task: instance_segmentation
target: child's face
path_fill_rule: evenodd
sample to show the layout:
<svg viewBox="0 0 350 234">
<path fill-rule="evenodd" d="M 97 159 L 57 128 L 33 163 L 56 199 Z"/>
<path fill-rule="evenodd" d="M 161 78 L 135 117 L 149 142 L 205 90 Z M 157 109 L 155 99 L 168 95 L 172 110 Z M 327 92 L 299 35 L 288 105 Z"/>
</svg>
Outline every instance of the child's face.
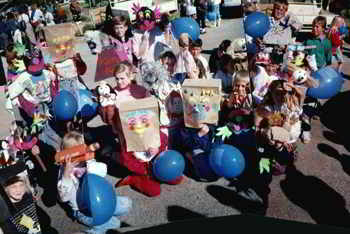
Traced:
<svg viewBox="0 0 350 234">
<path fill-rule="evenodd" d="M 274 19 L 279 20 L 284 17 L 286 13 L 288 10 L 288 6 L 284 4 L 276 3 L 274 5 L 273 11 L 273 15 Z"/>
<path fill-rule="evenodd" d="M 267 73 L 269 76 L 274 75 L 276 74 L 278 69 L 278 65 L 276 64 L 270 64 L 266 65 L 265 69 Z"/>
<path fill-rule="evenodd" d="M 26 188 L 24 182 L 20 181 L 6 187 L 5 189 L 7 194 L 12 202 L 17 202 L 21 201 L 26 191 Z"/>
<path fill-rule="evenodd" d="M 318 37 L 324 34 L 324 29 L 322 25 L 323 24 L 317 23 L 315 23 L 312 27 L 312 34 L 316 37 Z"/>
<path fill-rule="evenodd" d="M 166 57 L 162 59 L 162 63 L 166 68 L 166 69 L 171 75 L 174 72 L 175 68 L 176 61 L 174 59 L 167 57 Z"/>
<path fill-rule="evenodd" d="M 120 24 L 116 25 L 114 25 L 114 28 L 116 36 L 120 37 L 124 37 L 126 32 L 128 28 L 127 26 Z"/>
<path fill-rule="evenodd" d="M 124 71 L 124 72 L 117 73 L 115 76 L 116 81 L 117 85 L 117 88 L 122 89 L 123 89 L 129 86 L 130 85 L 130 81 L 129 76 L 130 75 L 128 71 Z"/>
<path fill-rule="evenodd" d="M 256 1 L 254 1 L 252 2 L 247 4 L 244 8 L 245 12 L 254 12 L 258 10 L 259 8 Z"/>
<path fill-rule="evenodd" d="M 238 95 L 244 95 L 245 97 L 246 93 L 247 83 L 242 81 L 237 81 L 234 85 L 234 91 L 238 93 Z"/>
<path fill-rule="evenodd" d="M 194 57 L 198 57 L 196 56 L 200 55 L 201 51 L 201 48 L 199 47 L 191 47 L 190 51 L 193 56 Z"/>
</svg>

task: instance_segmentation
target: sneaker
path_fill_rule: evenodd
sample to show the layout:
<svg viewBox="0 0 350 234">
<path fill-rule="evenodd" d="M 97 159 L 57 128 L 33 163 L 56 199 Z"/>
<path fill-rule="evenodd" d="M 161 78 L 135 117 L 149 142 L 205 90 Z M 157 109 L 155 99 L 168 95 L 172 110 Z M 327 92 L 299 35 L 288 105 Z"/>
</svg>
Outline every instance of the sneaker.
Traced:
<svg viewBox="0 0 350 234">
<path fill-rule="evenodd" d="M 202 34 L 206 33 L 206 31 L 203 27 L 202 29 L 201 27 L 200 32 Z"/>
<path fill-rule="evenodd" d="M 302 134 L 302 141 L 304 144 L 308 144 L 311 140 L 311 132 L 309 131 L 304 131 Z"/>
</svg>

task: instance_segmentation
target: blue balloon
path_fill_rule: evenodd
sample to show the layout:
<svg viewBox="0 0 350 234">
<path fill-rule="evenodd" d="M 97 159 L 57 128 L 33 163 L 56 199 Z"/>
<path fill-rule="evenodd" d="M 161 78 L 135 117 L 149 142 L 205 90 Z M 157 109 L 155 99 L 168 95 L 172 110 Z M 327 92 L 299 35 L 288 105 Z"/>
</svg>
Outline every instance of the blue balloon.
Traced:
<svg viewBox="0 0 350 234">
<path fill-rule="evenodd" d="M 217 16 L 216 12 L 212 11 L 214 12 L 208 12 L 207 15 L 207 19 L 210 21 L 216 21 L 217 17 Z"/>
<path fill-rule="evenodd" d="M 340 92 L 342 88 L 344 82 L 344 78 L 336 70 L 329 66 L 317 70 L 316 72 L 310 73 L 312 77 L 319 81 L 319 86 L 316 88 L 309 88 L 307 92 L 307 95 L 314 98 L 321 99 L 328 99 L 334 96 Z"/>
<path fill-rule="evenodd" d="M 270 27 L 270 22 L 269 18 L 266 14 L 259 12 L 254 12 L 250 14 L 249 14 L 244 21 L 244 27 L 245 33 L 254 38 L 261 37 L 262 37 L 269 31 Z"/>
<path fill-rule="evenodd" d="M 57 120 L 61 120 L 65 121 L 72 120 L 76 114 L 78 109 L 78 104 L 76 99 L 73 94 L 66 90 L 61 90 L 55 97 L 53 102 L 53 106 L 54 114 Z"/>
<path fill-rule="evenodd" d="M 188 33 L 190 36 L 192 40 L 196 40 L 199 38 L 200 34 L 200 27 L 196 21 L 193 18 L 189 17 L 180 17 L 182 18 L 177 18 L 171 21 L 172 27 L 172 31 L 176 39 L 179 39 L 181 33 Z"/>
<path fill-rule="evenodd" d="M 79 99 L 78 106 L 78 113 L 81 117 L 85 118 L 89 118 L 93 117 L 97 114 L 98 104 L 98 103 L 92 100 L 93 93 L 86 89 L 79 89 L 78 92 Z"/>
<path fill-rule="evenodd" d="M 153 165 L 153 175 L 159 180 L 164 182 L 168 182 L 172 181 L 181 176 L 182 176 L 185 168 L 185 161 L 182 155 L 178 152 L 174 150 L 168 150 L 163 152 L 154 160 Z"/>
<path fill-rule="evenodd" d="M 243 155 L 240 150 L 237 149 L 237 148 L 230 145 L 225 144 L 221 144 L 216 147 L 213 148 L 210 153 L 209 160 L 210 165 L 215 173 L 219 176 L 221 176 L 225 178 L 234 178 L 238 176 L 244 171 L 245 167 L 245 160 Z"/>
<path fill-rule="evenodd" d="M 107 222 L 113 215 L 115 211 L 116 205 L 116 194 L 114 189 L 112 185 L 104 178 L 94 174 L 86 173 L 83 178 L 78 190 L 77 195 L 77 202 L 79 209 L 88 216 L 92 217 L 94 226 L 103 224 Z"/>
<path fill-rule="evenodd" d="M 348 35 L 349 33 L 348 27 L 346 26 L 341 26 L 340 28 L 339 26 L 339 31 L 340 35 Z"/>
</svg>

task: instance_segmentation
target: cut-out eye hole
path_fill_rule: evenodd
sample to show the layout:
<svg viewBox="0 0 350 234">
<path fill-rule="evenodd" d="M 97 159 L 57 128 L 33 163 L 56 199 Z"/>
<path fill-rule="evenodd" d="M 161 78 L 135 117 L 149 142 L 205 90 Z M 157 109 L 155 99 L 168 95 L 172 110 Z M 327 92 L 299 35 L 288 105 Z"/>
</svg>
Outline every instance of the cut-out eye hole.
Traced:
<svg viewBox="0 0 350 234">
<path fill-rule="evenodd" d="M 149 120 L 149 116 L 147 115 L 142 115 L 140 118 L 142 122 L 143 123 L 147 123 Z"/>
</svg>

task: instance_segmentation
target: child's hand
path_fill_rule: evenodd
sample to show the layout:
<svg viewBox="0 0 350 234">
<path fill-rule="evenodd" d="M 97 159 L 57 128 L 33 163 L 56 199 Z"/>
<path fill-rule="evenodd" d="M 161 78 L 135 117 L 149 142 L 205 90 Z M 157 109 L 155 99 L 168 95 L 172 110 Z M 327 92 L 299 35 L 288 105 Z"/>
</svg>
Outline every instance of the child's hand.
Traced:
<svg viewBox="0 0 350 234">
<path fill-rule="evenodd" d="M 63 177 L 66 178 L 70 178 L 70 177 L 73 172 L 74 167 L 76 167 L 77 166 L 79 162 L 71 162 L 71 157 L 67 156 L 69 157 L 66 157 L 65 162 L 66 164 L 65 165 Z"/>
<path fill-rule="evenodd" d="M 40 154 L 40 150 L 38 146 L 36 145 L 35 144 L 31 150 L 31 153 L 35 156 L 39 155 Z"/>
<path fill-rule="evenodd" d="M 208 125 L 204 124 L 200 124 L 199 128 L 200 126 L 200 131 L 198 132 L 198 136 L 201 137 L 207 134 L 208 134 L 209 130 L 209 129 Z"/>
<path fill-rule="evenodd" d="M 159 149 L 157 148 L 149 148 L 148 151 L 151 156 L 154 156 L 158 154 L 159 153 Z"/>
</svg>

